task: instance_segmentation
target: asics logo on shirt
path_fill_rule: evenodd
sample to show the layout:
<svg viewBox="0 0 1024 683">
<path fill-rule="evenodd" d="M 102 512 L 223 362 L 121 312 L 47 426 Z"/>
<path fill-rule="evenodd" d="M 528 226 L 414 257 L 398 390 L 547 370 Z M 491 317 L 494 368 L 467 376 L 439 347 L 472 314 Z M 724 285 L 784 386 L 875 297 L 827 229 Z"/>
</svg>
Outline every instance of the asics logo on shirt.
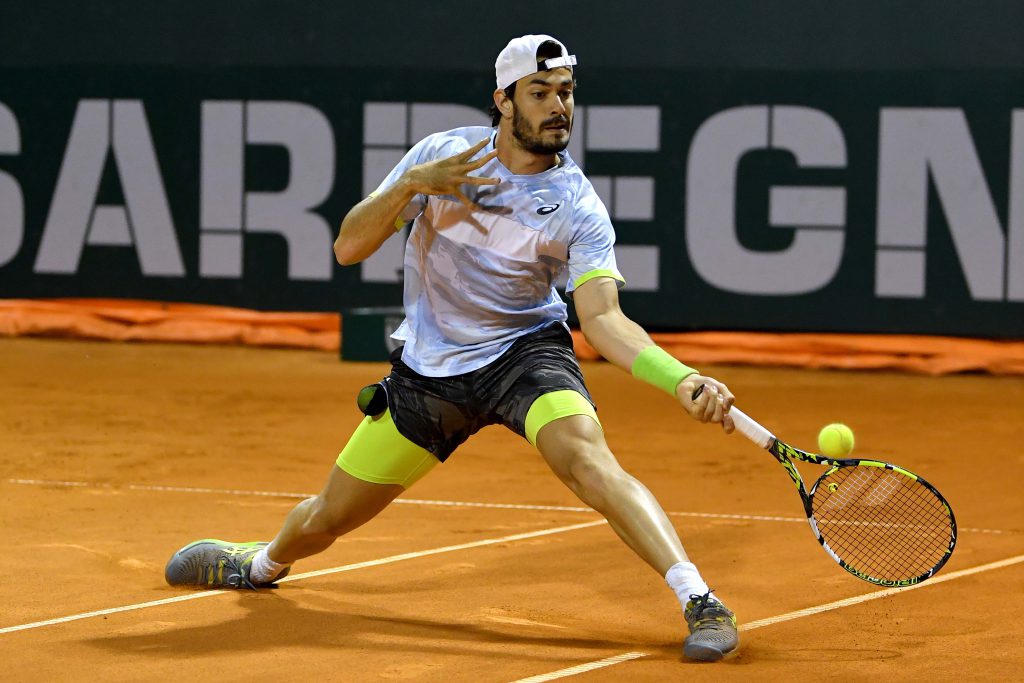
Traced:
<svg viewBox="0 0 1024 683">
<path fill-rule="evenodd" d="M 557 210 L 560 206 L 560 204 L 555 204 L 551 205 L 546 205 L 539 208 L 536 212 L 539 215 L 547 215 L 552 213 Z"/>
</svg>

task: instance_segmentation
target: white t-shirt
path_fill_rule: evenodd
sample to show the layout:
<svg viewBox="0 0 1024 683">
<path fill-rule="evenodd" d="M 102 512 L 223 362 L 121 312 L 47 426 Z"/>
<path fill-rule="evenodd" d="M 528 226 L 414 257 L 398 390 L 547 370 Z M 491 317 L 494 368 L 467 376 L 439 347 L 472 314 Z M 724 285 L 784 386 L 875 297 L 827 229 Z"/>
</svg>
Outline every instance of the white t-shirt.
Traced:
<svg viewBox="0 0 1024 683">
<path fill-rule="evenodd" d="M 607 210 L 586 177 L 567 152 L 561 152 L 557 166 L 533 175 L 513 175 L 495 158 L 471 175 L 499 178 L 500 185 L 461 185 L 462 192 L 482 210 L 470 210 L 453 195 L 439 196 L 417 195 L 403 210 L 400 221 L 413 223 L 404 258 L 404 306 L 406 319 L 392 337 L 405 342 L 402 360 L 421 375 L 440 377 L 462 374 L 483 367 L 501 355 L 518 337 L 567 318 L 566 307 L 554 285 L 568 267 L 567 293 L 593 277 L 610 277 L 624 285 L 616 266 L 613 248 L 615 235 Z M 377 188 L 376 195 L 397 181 L 408 167 L 457 155 L 487 137 L 491 140 L 474 159 L 493 151 L 497 130 L 485 127 L 466 127 L 431 135 L 415 145 Z"/>
</svg>

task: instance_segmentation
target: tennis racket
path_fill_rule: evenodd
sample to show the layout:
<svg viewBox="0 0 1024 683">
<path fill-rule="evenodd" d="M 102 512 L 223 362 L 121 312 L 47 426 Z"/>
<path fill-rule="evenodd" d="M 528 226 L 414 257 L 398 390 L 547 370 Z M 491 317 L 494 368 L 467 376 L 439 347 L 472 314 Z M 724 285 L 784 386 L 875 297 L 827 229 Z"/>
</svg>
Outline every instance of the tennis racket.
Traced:
<svg viewBox="0 0 1024 683">
<path fill-rule="evenodd" d="M 736 407 L 729 412 L 738 431 L 760 447 L 767 449 L 786 470 L 797 488 L 811 529 L 824 550 L 845 570 L 862 580 L 881 586 L 897 587 L 913 585 L 928 579 L 941 569 L 953 552 L 956 542 L 956 521 L 950 505 L 936 488 L 912 472 L 887 462 L 867 459 L 834 459 L 800 450 L 785 443 Z M 823 465 L 828 468 L 807 492 L 794 460 Z M 703 385 L 692 394 L 695 399 L 703 391 Z"/>
</svg>

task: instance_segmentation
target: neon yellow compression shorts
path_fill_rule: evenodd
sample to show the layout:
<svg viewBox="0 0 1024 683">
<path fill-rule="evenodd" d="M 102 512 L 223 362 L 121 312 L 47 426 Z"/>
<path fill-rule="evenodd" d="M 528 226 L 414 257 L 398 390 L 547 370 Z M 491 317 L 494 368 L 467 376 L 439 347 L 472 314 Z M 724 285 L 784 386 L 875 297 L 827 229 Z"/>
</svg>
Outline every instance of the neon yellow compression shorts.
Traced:
<svg viewBox="0 0 1024 683">
<path fill-rule="evenodd" d="M 425 449 L 413 443 L 400 433 L 395 426 L 388 409 L 376 417 L 366 416 L 359 425 L 337 459 L 336 464 L 347 473 L 364 481 L 383 484 L 396 484 L 408 488 L 438 464 L 437 458 Z"/>
</svg>

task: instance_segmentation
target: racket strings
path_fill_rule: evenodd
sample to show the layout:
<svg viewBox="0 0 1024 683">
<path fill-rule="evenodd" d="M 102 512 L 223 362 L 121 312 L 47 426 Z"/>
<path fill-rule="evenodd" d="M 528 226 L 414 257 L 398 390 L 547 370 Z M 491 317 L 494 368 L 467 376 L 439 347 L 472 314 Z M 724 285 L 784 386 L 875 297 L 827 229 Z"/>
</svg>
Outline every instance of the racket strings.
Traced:
<svg viewBox="0 0 1024 683">
<path fill-rule="evenodd" d="M 951 532 L 950 518 L 944 503 L 924 484 L 898 471 L 879 467 L 856 466 L 840 468 L 823 476 L 817 483 L 812 500 L 812 508 L 819 533 L 832 551 L 850 567 L 860 572 L 880 579 L 896 581 L 910 579 L 925 574 L 941 562 L 949 547 Z"/>
</svg>

